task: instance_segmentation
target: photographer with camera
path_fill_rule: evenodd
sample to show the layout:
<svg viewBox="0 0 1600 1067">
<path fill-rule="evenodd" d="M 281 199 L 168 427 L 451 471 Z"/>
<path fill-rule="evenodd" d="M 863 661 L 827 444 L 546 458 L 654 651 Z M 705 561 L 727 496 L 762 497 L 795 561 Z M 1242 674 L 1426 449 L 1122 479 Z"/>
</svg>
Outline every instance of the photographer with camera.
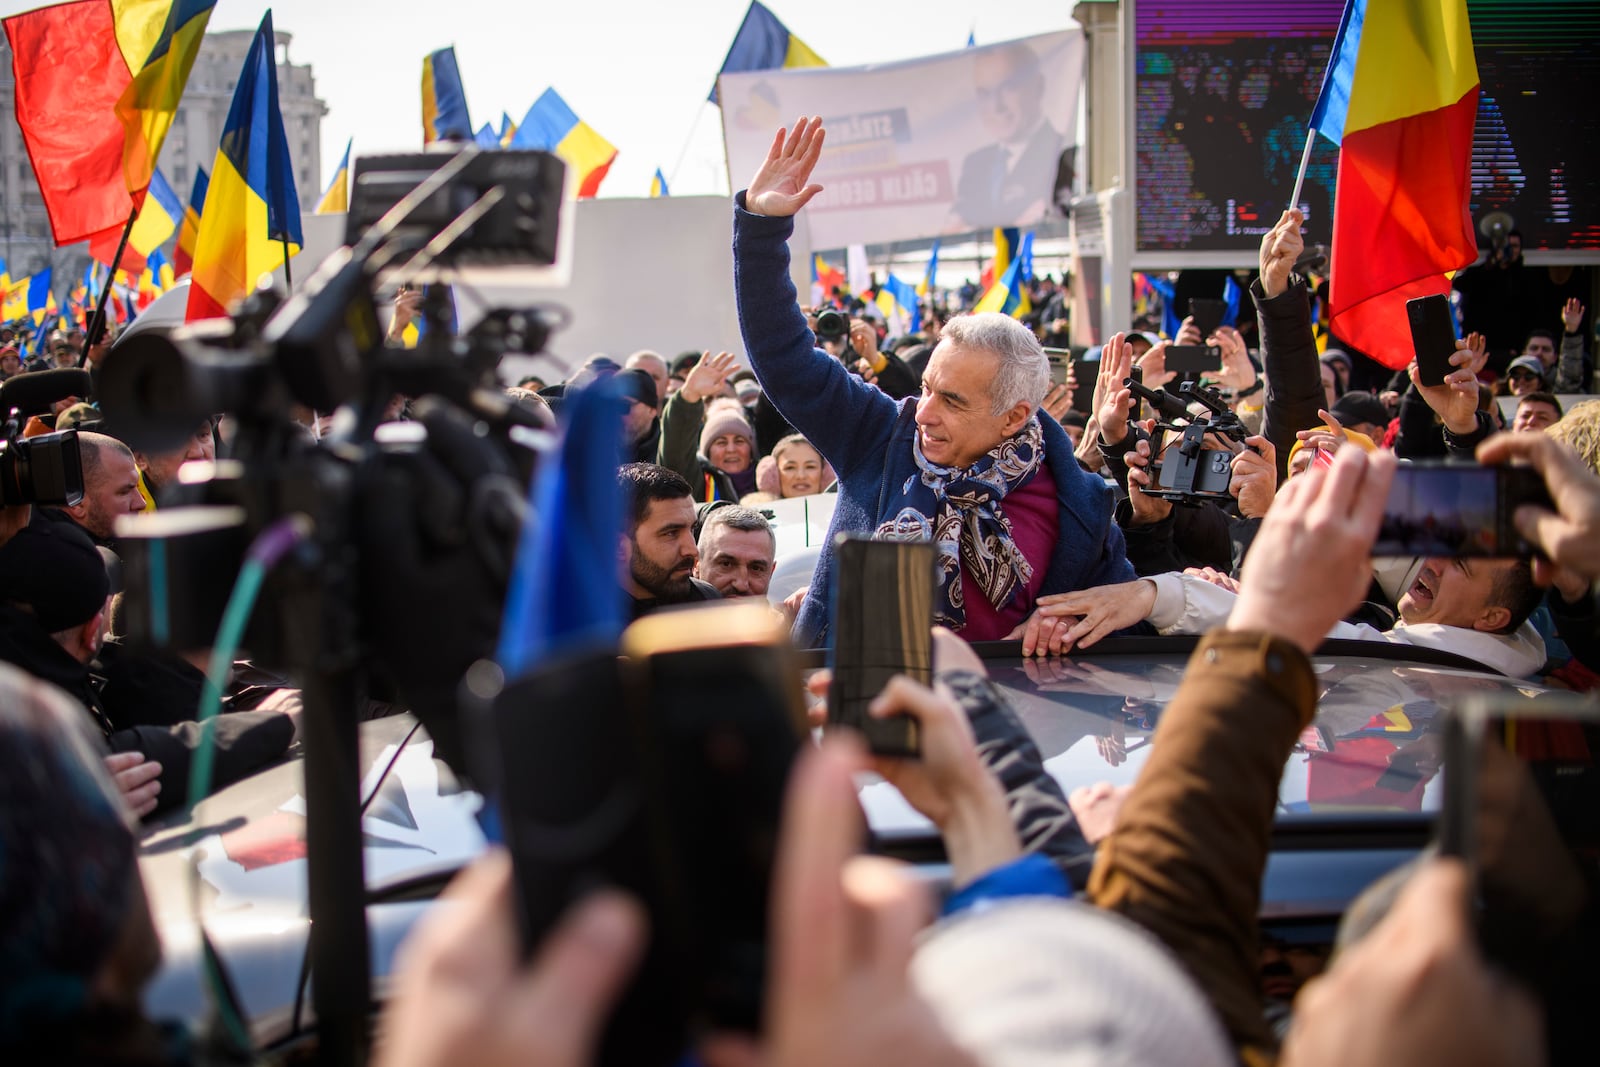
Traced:
<svg viewBox="0 0 1600 1067">
<path fill-rule="evenodd" d="M 875 384 L 893 399 L 897 400 L 916 395 L 920 387 L 920 374 L 895 353 L 881 350 L 877 327 L 867 319 L 851 318 L 846 312 L 830 308 L 818 310 L 812 317 L 818 347 L 852 369 L 870 384 Z"/>
</svg>

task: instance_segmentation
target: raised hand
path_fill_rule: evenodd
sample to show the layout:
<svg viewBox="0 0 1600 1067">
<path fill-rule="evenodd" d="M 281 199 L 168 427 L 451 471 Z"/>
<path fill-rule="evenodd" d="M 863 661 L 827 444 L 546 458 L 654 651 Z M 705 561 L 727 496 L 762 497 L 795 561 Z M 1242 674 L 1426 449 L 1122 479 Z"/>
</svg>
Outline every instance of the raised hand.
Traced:
<svg viewBox="0 0 1600 1067">
<path fill-rule="evenodd" d="M 680 394 L 685 401 L 693 403 L 701 401 L 717 394 L 728 376 L 737 369 L 737 357 L 729 352 L 712 353 L 707 350 L 686 376 Z"/>
<path fill-rule="evenodd" d="M 1420 373 L 1414 363 L 1410 369 L 1409 374 L 1418 392 L 1451 432 L 1460 435 L 1473 432 L 1477 425 L 1476 415 L 1479 399 L 1479 389 L 1474 366 L 1478 358 L 1465 339 L 1456 342 L 1457 350 L 1450 358 L 1450 362 L 1456 369 L 1446 375 L 1443 385 L 1431 386 L 1421 384 Z"/>
<path fill-rule="evenodd" d="M 1304 250 L 1304 242 L 1300 231 L 1304 218 L 1297 208 L 1285 210 L 1276 225 L 1263 236 L 1259 252 L 1260 279 L 1264 295 L 1269 299 L 1277 296 L 1286 290 L 1295 263 Z"/>
<path fill-rule="evenodd" d="M 1117 444 L 1126 436 L 1127 422 L 1133 403 L 1132 393 L 1123 383 L 1130 376 L 1133 363 L 1132 346 L 1126 342 L 1124 333 L 1118 333 L 1103 347 L 1093 406 L 1099 425 L 1101 438 L 1108 444 Z"/>
<path fill-rule="evenodd" d="M 159 779 L 163 765 L 145 757 L 143 753 L 131 751 L 105 756 L 105 765 L 125 802 L 134 815 L 140 819 L 154 811 L 158 803 L 161 786 Z"/>
<path fill-rule="evenodd" d="M 1575 334 L 1579 332 L 1585 308 L 1583 304 L 1576 298 L 1571 298 L 1565 304 L 1562 311 L 1562 321 L 1566 333 Z"/>
<path fill-rule="evenodd" d="M 1165 354 L 1169 343 L 1163 340 L 1147 351 L 1139 360 L 1137 365 L 1141 368 L 1143 375 L 1143 385 L 1151 389 L 1160 388 L 1177 377 L 1176 372 L 1167 370 L 1165 364 Z M 1198 330 L 1193 327 L 1191 322 L 1189 331 L 1197 338 L 1194 343 L 1198 343 Z M 1180 343 L 1184 333 L 1180 330 Z"/>
<path fill-rule="evenodd" d="M 1209 340 L 1221 349 L 1221 370 L 1214 377 L 1223 386 L 1236 392 L 1248 389 L 1256 383 L 1257 373 L 1249 357 L 1248 348 L 1239 332 L 1234 327 L 1222 326 Z"/>
<path fill-rule="evenodd" d="M 745 209 L 755 214 L 777 217 L 793 216 L 822 189 L 822 185 L 808 182 L 819 158 L 825 136 L 820 117 L 802 118 L 796 121 L 793 132 L 779 129 L 767 155 L 745 194 Z"/>
</svg>

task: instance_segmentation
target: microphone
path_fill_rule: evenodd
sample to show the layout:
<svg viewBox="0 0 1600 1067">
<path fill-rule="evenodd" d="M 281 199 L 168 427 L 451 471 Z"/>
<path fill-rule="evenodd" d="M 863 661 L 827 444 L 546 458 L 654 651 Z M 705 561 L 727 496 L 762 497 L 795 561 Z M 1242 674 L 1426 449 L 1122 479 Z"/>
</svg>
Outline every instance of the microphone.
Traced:
<svg viewBox="0 0 1600 1067">
<path fill-rule="evenodd" d="M 92 374 L 87 368 L 59 368 L 20 374 L 0 383 L 0 415 L 16 408 L 23 417 L 48 411 L 55 402 L 71 397 L 88 397 L 92 392 Z"/>
</svg>

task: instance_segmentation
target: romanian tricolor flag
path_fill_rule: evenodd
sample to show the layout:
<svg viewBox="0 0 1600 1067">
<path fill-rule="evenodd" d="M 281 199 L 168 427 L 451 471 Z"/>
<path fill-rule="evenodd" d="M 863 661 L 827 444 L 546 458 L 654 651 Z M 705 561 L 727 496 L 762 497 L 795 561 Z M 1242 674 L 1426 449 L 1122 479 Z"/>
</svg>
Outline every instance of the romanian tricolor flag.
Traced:
<svg viewBox="0 0 1600 1067">
<path fill-rule="evenodd" d="M 160 171 L 156 170 L 152 175 L 145 201 L 129 234 L 119 265 L 133 273 L 144 270 L 147 257 L 173 236 L 184 216 L 183 204 Z M 91 239 L 89 244 L 91 257 L 109 266 L 115 257 L 122 233 L 121 227 L 111 231 L 104 231 Z"/>
<path fill-rule="evenodd" d="M 197 167 L 191 193 L 178 234 L 173 257 L 175 273 L 180 277 L 192 271 L 194 250 L 196 246 L 200 221 L 209 182 L 209 177 L 204 167 Z"/>
<path fill-rule="evenodd" d="M 1469 209 L 1471 156 L 1479 86 L 1466 0 L 1348 0 L 1311 126 L 1341 146 L 1334 211 L 1330 275 L 1331 328 L 1339 336 L 1391 368 L 1402 368 L 1413 358 L 1405 302 L 1418 296 L 1449 293 L 1448 273 L 1474 262 L 1478 249 Z"/>
<path fill-rule="evenodd" d="M 349 162 L 353 140 L 347 140 L 347 145 L 337 169 L 325 190 L 315 209 L 315 214 L 348 213 L 349 201 Z"/>
<path fill-rule="evenodd" d="M 993 231 L 993 240 L 995 247 L 995 253 L 992 263 L 980 275 L 980 287 L 987 291 L 992 287 L 997 279 L 1004 276 L 1015 256 L 1019 243 L 1019 230 L 1015 228 L 1004 228 L 996 227 Z"/>
<path fill-rule="evenodd" d="M 421 85 L 424 146 L 441 140 L 468 141 L 473 140 L 473 130 L 453 46 L 433 52 L 424 59 Z"/>
<path fill-rule="evenodd" d="M 829 65 L 800 39 L 792 34 L 785 25 L 762 4 L 753 0 L 718 73 L 719 79 L 722 74 L 789 68 L 824 67 Z M 708 99 L 713 103 L 719 103 L 718 89 L 715 83 Z"/>
<path fill-rule="evenodd" d="M 506 148 L 510 146 L 518 128 L 507 113 L 502 112 L 499 134 L 499 147 Z"/>
<path fill-rule="evenodd" d="M 286 263 L 303 242 L 292 167 L 278 102 L 273 30 L 270 10 L 258 29 L 241 72 L 210 177 L 195 250 L 187 310 L 188 321 L 227 315 L 228 304 L 252 291 L 259 277 Z"/>
<path fill-rule="evenodd" d="M 488 150 L 501 148 L 498 135 L 491 124 L 485 123 L 477 131 L 474 138 L 475 144 L 480 148 Z"/>
<path fill-rule="evenodd" d="M 176 279 L 174 268 L 161 251 L 158 249 L 153 251 L 147 260 L 146 266 L 140 277 L 140 291 L 150 290 L 159 295 L 172 287 Z"/>
<path fill-rule="evenodd" d="M 19 14 L 4 21 L 13 56 L 17 114 L 58 246 L 86 239 L 108 229 L 119 235 L 151 182 L 160 149 L 173 120 L 215 0 L 75 0 Z"/>
<path fill-rule="evenodd" d="M 577 175 L 579 199 L 594 197 L 618 150 L 577 116 L 552 87 L 544 91 L 529 110 L 512 138 L 511 147 L 549 151 L 561 158 Z"/>
<path fill-rule="evenodd" d="M 993 284 L 974 307 L 974 312 L 999 312 L 1019 318 L 1031 310 L 1031 303 L 1026 288 L 1022 285 L 1024 264 L 1031 261 L 1031 248 L 1033 235 L 1031 231 L 1023 235 L 1015 256 L 1005 268 L 998 281 Z"/>
<path fill-rule="evenodd" d="M 650 198 L 656 198 L 670 196 L 670 190 L 667 181 L 659 167 L 655 169 L 650 188 Z"/>
</svg>

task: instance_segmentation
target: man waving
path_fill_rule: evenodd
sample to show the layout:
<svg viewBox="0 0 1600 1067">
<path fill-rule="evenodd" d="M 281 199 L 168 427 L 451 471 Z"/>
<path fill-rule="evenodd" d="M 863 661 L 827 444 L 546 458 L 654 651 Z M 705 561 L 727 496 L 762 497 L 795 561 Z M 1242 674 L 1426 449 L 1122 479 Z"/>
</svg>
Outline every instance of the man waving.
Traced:
<svg viewBox="0 0 1600 1067">
<path fill-rule="evenodd" d="M 735 280 L 741 330 L 751 364 L 778 411 L 818 449 L 839 475 L 839 498 L 830 533 L 797 619 L 794 636 L 802 646 L 826 644 L 828 610 L 834 577 L 833 534 L 850 531 L 883 539 L 932 540 L 939 545 L 938 620 L 973 641 L 1003 639 L 1030 615 L 1039 596 L 1133 578 L 1119 531 L 1111 521 L 1111 494 L 1102 480 L 1080 470 L 1065 432 L 1038 408 L 1050 385 L 1048 362 L 1036 338 L 1019 322 L 998 313 L 955 316 L 947 324 L 923 374 L 921 396 L 896 402 L 817 348 L 790 281 L 787 243 L 796 213 L 822 189 L 809 181 L 825 140 L 820 119 L 810 118 L 779 132 L 749 189 L 736 196 L 734 239 Z"/>
</svg>

